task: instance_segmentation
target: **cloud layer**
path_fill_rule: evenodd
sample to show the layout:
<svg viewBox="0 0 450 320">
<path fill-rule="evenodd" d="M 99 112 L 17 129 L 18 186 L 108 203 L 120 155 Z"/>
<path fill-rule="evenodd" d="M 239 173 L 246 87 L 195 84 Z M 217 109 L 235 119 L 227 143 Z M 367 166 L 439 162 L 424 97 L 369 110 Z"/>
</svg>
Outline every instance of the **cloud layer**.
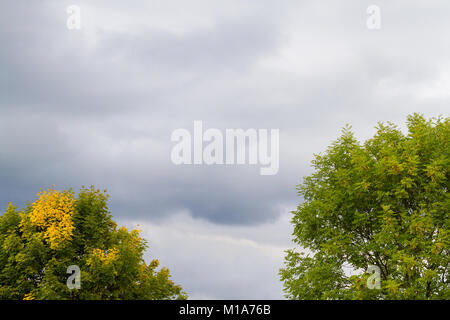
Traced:
<svg viewBox="0 0 450 320">
<path fill-rule="evenodd" d="M 10 200 L 19 205 L 34 198 L 36 192 L 53 184 L 60 188 L 94 185 L 111 193 L 111 210 L 116 219 L 144 224 L 151 244 L 176 275 L 177 280 L 188 287 L 193 297 L 234 298 L 281 297 L 281 286 L 277 281 L 277 270 L 282 252 L 289 244 L 275 239 L 289 237 L 290 225 L 284 215 L 299 203 L 294 187 L 311 171 L 309 163 L 315 153 L 323 151 L 346 123 L 352 124 L 357 136 L 363 139 L 370 136 L 377 121 L 404 123 L 407 113 L 420 112 L 428 116 L 447 115 L 450 96 L 450 40 L 448 36 L 450 5 L 445 1 L 378 1 L 381 11 L 381 30 L 367 30 L 366 25 L 368 1 L 340 4 L 329 1 L 224 1 L 220 3 L 205 0 L 181 1 L 76 1 L 81 9 L 81 31 L 66 29 L 67 9 L 71 1 L 39 1 L 3 0 L 0 19 L 0 205 L 3 209 Z M 206 127 L 222 129 L 247 128 L 280 129 L 280 170 L 277 176 L 259 176 L 259 166 L 176 166 L 170 161 L 171 133 L 177 128 L 192 130 L 194 120 L 202 120 Z M 268 232 L 275 235 L 267 238 L 249 236 Z M 190 231 L 182 232 L 183 225 L 187 225 Z"/>
</svg>

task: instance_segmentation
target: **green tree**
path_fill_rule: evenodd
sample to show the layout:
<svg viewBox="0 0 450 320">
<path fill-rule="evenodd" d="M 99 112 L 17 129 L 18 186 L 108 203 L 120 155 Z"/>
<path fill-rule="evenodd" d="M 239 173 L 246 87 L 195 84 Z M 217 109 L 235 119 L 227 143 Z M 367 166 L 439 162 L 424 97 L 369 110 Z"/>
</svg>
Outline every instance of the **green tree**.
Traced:
<svg viewBox="0 0 450 320">
<path fill-rule="evenodd" d="M 287 251 L 284 268 L 279 271 L 286 295 L 289 299 L 450 299 L 450 218 L 449 173 L 450 159 L 450 118 L 427 119 L 415 113 L 407 119 L 408 132 L 405 136 L 395 125 L 379 123 L 375 136 L 362 144 L 355 139 L 350 127 L 344 128 L 342 136 L 312 161 L 313 173 L 304 179 L 297 189 L 304 200 L 293 213 L 292 219 L 294 242 L 299 247 Z M 368 288 L 368 277 L 374 277 L 368 271 L 369 266 L 377 266 L 380 272 L 380 288 Z"/>
<path fill-rule="evenodd" d="M 112 219 L 107 206 L 108 195 L 92 187 L 87 189 L 83 187 L 77 196 L 70 190 L 62 192 L 50 189 L 39 193 L 38 198 L 34 203 L 28 203 L 24 209 L 19 212 L 11 203 L 0 220 L 0 299 L 185 299 L 186 295 L 180 286 L 172 283 L 168 268 L 158 268 L 160 263 L 156 259 L 146 264 L 142 256 L 147 246 L 147 242 L 141 238 L 138 230 L 129 231 L 123 227 L 119 228 Z M 69 288 L 67 283 L 71 274 L 67 274 L 68 267 L 74 265 L 79 267 L 81 278 L 80 288 Z"/>
</svg>

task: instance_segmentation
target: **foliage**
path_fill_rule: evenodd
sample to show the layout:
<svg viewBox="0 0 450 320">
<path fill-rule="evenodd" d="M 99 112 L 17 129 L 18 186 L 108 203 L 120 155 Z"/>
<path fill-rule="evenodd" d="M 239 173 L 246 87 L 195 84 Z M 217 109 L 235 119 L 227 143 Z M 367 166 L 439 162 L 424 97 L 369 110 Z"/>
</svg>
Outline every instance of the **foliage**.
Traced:
<svg viewBox="0 0 450 320">
<path fill-rule="evenodd" d="M 293 213 L 294 241 L 300 248 L 287 251 L 284 268 L 280 270 L 286 296 L 292 299 L 450 299 L 450 218 L 449 174 L 450 158 L 450 118 L 425 119 L 422 115 L 415 114 L 408 117 L 406 136 L 393 124 L 379 123 L 375 136 L 362 144 L 356 140 L 349 126 L 344 129 L 341 137 L 336 141 L 321 155 L 316 155 L 312 163 L 315 171 L 298 186 L 299 195 L 305 200 Z M 379 266 L 381 277 L 381 289 L 369 289 L 367 285 L 369 265 Z"/>
<path fill-rule="evenodd" d="M 28 203 L 25 209 L 19 211 L 11 203 L 0 220 L 0 299 L 178 299 L 185 299 L 186 295 L 180 286 L 172 283 L 168 268 L 158 269 L 159 265 L 158 259 L 146 264 L 142 256 L 147 246 L 147 242 L 141 238 L 138 230 L 128 231 L 125 227 L 118 228 L 116 223 L 112 220 L 107 207 L 108 194 L 92 188 L 83 187 L 77 197 L 71 190 L 65 191 L 48 190 L 38 193 L 38 199 L 32 204 Z M 67 268 L 72 265 L 77 265 L 81 271 L 81 289 L 69 289 L 66 283 L 68 279 Z"/>
</svg>

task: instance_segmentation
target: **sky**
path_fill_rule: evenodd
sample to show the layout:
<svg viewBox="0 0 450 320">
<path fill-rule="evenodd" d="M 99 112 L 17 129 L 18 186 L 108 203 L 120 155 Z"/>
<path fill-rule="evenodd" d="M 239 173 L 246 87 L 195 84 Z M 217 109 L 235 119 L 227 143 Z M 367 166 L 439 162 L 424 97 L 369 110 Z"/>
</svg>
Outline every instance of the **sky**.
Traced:
<svg viewBox="0 0 450 320">
<path fill-rule="evenodd" d="M 157 258 L 170 269 L 173 279 L 182 286 L 192 299 L 282 299 L 283 293 L 277 270 L 283 265 L 284 250 L 292 248 L 290 214 L 302 200 L 296 193 L 296 187 L 312 170 L 310 161 L 340 135 L 342 127 L 349 123 L 360 140 L 373 136 L 378 121 L 390 121 L 404 128 L 407 115 L 418 111 L 427 117 L 448 116 L 450 97 L 450 3 L 445 0 L 354 1 L 288 0 L 273 1 L 259 0 L 162 0 L 156 1 L 84 0 L 2 0 L 0 6 L 0 209 L 4 212 L 9 201 L 19 206 L 35 199 L 37 191 L 54 186 L 61 189 L 93 185 L 110 193 L 110 209 L 115 221 L 130 227 L 139 225 L 150 244 L 145 259 Z M 275 175 L 262 176 L 256 165 L 174 165 L 170 156 L 174 144 L 170 136 L 175 129 L 184 128 L 192 132 L 194 121 L 202 121 L 205 128 L 230 129 L 280 129 L 279 172 Z M 69 5 L 80 7 L 80 29 L 68 29 Z M 373 4 L 380 9 L 379 29 L 368 28 L 367 21 L 373 15 L 366 11 Z"/>
</svg>

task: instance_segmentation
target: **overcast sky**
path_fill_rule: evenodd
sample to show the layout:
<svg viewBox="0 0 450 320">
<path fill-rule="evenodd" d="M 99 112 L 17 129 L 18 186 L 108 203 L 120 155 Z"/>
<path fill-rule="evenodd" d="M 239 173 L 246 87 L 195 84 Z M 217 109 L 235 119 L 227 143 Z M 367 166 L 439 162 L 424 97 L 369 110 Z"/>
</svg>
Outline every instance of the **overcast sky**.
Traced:
<svg viewBox="0 0 450 320">
<path fill-rule="evenodd" d="M 358 138 L 365 139 L 372 135 L 377 121 L 391 121 L 403 128 L 407 114 L 419 112 L 428 117 L 448 114 L 450 97 L 450 4 L 448 0 L 344 1 L 180 0 L 141 1 L 99 0 L 35 0 L 2 0 L 0 6 L 0 203 L 2 212 L 10 201 L 21 207 L 41 189 L 55 185 L 59 189 L 92 185 L 107 190 L 111 196 L 110 206 L 114 219 L 129 226 L 140 225 L 151 246 L 145 259 L 158 257 L 192 298 L 277 299 L 283 296 L 277 270 L 282 266 L 283 250 L 291 247 L 290 211 L 299 203 L 295 188 L 310 171 L 310 160 L 340 135 L 341 128 L 349 122 Z M 183 127 L 192 132 L 194 120 L 202 120 L 205 128 L 231 129 L 238 128 L 280 129 L 280 170 L 276 176 L 260 176 L 258 166 L 204 166 L 174 165 L 171 161 L 171 132 Z M 77 4 L 81 10 L 81 30 L 67 29 L 67 6 Z M 381 29 L 367 29 L 367 8 L 374 3 L 381 9 Z"/>
</svg>

